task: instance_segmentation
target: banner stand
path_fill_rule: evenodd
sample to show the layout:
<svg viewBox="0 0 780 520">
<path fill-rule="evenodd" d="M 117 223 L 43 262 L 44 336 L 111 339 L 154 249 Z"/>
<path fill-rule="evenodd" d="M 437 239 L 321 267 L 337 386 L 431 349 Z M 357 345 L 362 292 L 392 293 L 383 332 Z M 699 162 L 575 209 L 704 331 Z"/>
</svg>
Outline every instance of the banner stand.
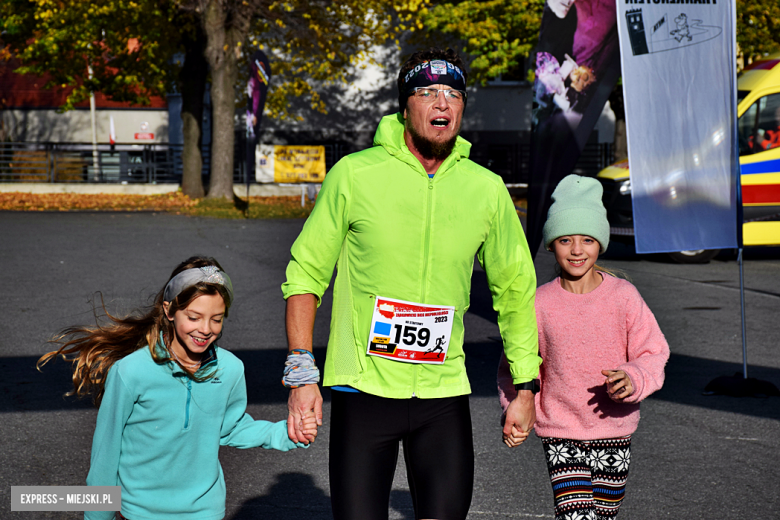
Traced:
<svg viewBox="0 0 780 520">
<path fill-rule="evenodd" d="M 742 351 L 742 375 L 738 372 L 731 376 L 720 376 L 707 383 L 702 394 L 706 396 L 715 395 L 726 395 L 736 397 L 756 397 L 765 398 L 771 396 L 780 396 L 780 391 L 773 383 L 748 377 L 747 364 L 746 319 L 746 311 L 744 285 L 744 266 L 743 255 L 744 249 L 742 232 L 743 210 L 742 203 L 741 182 L 736 182 L 737 206 L 737 220 L 738 260 L 740 291 L 741 323 Z M 739 167 L 737 169 L 738 180 L 740 173 Z"/>
<path fill-rule="evenodd" d="M 737 397 L 757 397 L 780 396 L 780 390 L 770 382 L 748 377 L 747 362 L 746 317 L 746 309 L 744 283 L 744 260 L 743 256 L 744 248 L 743 233 L 744 213 L 741 180 L 741 167 L 737 162 L 733 167 L 733 175 L 735 179 L 736 213 L 736 238 L 738 246 L 738 254 L 737 258 L 739 273 L 741 320 L 742 354 L 742 374 L 737 372 L 732 376 L 720 376 L 709 382 L 704 388 L 703 395 L 727 395 Z M 738 157 L 738 145 L 734 142 L 734 152 Z"/>
<path fill-rule="evenodd" d="M 726 395 L 736 397 L 756 397 L 765 398 L 771 396 L 780 396 L 780 390 L 771 382 L 748 377 L 747 370 L 746 318 L 745 307 L 743 258 L 743 247 L 740 239 L 740 246 L 738 250 L 738 260 L 740 284 L 741 319 L 743 366 L 742 375 L 738 372 L 731 376 L 720 376 L 707 383 L 702 394 L 706 396 L 715 395 Z"/>
</svg>

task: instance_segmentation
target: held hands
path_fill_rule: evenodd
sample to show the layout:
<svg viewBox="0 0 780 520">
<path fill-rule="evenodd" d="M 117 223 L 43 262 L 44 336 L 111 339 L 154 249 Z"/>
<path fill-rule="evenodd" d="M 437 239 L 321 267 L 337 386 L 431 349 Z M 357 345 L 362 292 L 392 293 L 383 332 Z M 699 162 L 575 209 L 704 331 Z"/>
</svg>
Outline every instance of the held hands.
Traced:
<svg viewBox="0 0 780 520">
<path fill-rule="evenodd" d="M 506 412 L 506 417 L 503 430 L 503 442 L 510 447 L 515 447 L 521 445 L 527 438 L 535 422 L 535 405 L 533 393 L 529 390 L 520 390 L 517 396 L 510 404 Z"/>
<path fill-rule="evenodd" d="M 312 384 L 291 389 L 288 399 L 288 417 L 287 421 L 288 431 L 288 436 L 293 442 L 307 444 L 311 443 L 316 439 L 318 426 L 322 426 L 322 405 L 323 401 L 318 385 Z"/>
<path fill-rule="evenodd" d="M 634 387 L 630 378 L 623 370 L 602 370 L 601 373 L 606 376 L 605 383 L 609 397 L 616 402 L 621 402 L 634 393 Z"/>
<path fill-rule="evenodd" d="M 528 437 L 529 433 L 518 430 L 515 426 L 512 426 L 508 436 L 505 432 L 503 435 L 503 441 L 508 447 L 513 448 L 521 445 Z"/>
<path fill-rule="evenodd" d="M 318 431 L 318 424 L 316 416 L 314 412 L 306 412 L 302 417 L 302 419 L 299 424 L 300 430 L 307 439 L 311 442 L 315 441 Z"/>
</svg>

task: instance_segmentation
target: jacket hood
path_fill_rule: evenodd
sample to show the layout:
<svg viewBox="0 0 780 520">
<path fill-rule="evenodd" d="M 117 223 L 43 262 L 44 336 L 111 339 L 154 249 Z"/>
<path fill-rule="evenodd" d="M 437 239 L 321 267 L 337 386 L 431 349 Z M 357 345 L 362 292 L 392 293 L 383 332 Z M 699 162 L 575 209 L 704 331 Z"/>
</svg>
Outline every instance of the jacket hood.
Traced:
<svg viewBox="0 0 780 520">
<path fill-rule="evenodd" d="M 412 155 L 405 143 L 403 135 L 404 131 L 404 119 L 401 112 L 384 116 L 380 121 L 373 142 L 374 146 L 382 146 L 390 155 L 397 156 L 406 154 Z M 458 136 L 451 156 L 455 154 L 455 160 L 469 157 L 471 147 L 471 143 L 459 136 Z"/>
</svg>

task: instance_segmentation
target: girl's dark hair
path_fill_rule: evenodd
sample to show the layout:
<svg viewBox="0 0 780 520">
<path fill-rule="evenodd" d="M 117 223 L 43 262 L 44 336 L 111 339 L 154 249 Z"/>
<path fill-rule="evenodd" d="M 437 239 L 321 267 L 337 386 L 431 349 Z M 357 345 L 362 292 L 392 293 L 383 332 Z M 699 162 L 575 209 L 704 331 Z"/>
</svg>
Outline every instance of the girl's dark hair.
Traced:
<svg viewBox="0 0 780 520">
<path fill-rule="evenodd" d="M 401 67 L 397 80 L 399 108 L 402 115 L 406 107 L 407 101 L 409 96 L 404 86 L 404 79 L 408 72 L 415 68 L 419 64 L 433 60 L 442 60 L 447 61 L 458 67 L 463 73 L 464 81 L 467 81 L 468 75 L 463 61 L 456 51 L 450 48 L 444 50 L 434 47 L 432 47 L 427 50 L 413 53 L 405 63 Z"/>
<path fill-rule="evenodd" d="M 99 407 L 103 396 L 106 377 L 111 366 L 120 359 L 147 345 L 156 363 L 179 362 L 171 357 L 169 349 L 174 333 L 173 323 L 166 318 L 163 306 L 164 286 L 157 294 L 151 307 L 139 309 L 125 317 L 112 316 L 106 309 L 101 295 L 101 306 L 109 324 L 102 324 L 96 308 L 92 305 L 96 323 L 94 327 L 74 326 L 63 329 L 49 343 L 61 345 L 58 349 L 41 356 L 36 365 L 38 369 L 58 355 L 73 365 L 73 389 L 66 394 L 81 397 L 92 395 L 95 405 Z M 169 311 L 171 315 L 187 306 L 201 295 L 221 295 L 225 303 L 225 318 L 231 303 L 229 292 L 220 284 L 200 282 L 183 290 L 170 303 Z M 223 270 L 215 258 L 196 256 L 183 261 L 173 271 L 167 281 L 186 269 L 210 266 L 215 266 Z M 184 366 L 180 365 L 193 380 L 202 381 L 213 377 L 213 373 L 202 376 L 195 376 Z M 163 348 L 156 348 L 161 334 L 163 338 Z"/>
</svg>

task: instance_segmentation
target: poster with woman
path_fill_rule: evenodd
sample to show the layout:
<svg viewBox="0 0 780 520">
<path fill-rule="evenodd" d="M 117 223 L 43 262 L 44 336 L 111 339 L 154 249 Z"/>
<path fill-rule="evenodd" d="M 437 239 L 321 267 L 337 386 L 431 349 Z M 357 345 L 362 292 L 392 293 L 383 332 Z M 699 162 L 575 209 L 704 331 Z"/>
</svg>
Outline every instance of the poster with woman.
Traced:
<svg viewBox="0 0 780 520">
<path fill-rule="evenodd" d="M 615 0 L 547 0 L 544 7 L 539 39 L 535 52 L 535 72 L 532 129 L 531 179 L 529 184 L 527 237 L 533 255 L 541 241 L 541 230 L 549 207 L 552 190 L 562 178 L 571 173 L 587 141 L 620 74 L 619 46 L 616 19 Z"/>
</svg>

